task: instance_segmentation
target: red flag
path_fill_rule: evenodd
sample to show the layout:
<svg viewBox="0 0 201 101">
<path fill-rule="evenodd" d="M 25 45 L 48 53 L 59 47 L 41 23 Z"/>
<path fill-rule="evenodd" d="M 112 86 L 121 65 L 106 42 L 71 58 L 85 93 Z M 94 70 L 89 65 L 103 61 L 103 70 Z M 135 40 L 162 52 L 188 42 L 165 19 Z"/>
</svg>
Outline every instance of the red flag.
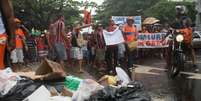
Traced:
<svg viewBox="0 0 201 101">
<path fill-rule="evenodd" d="M 84 24 L 90 24 L 91 22 L 91 12 L 90 12 L 85 9 L 84 12 Z"/>
</svg>

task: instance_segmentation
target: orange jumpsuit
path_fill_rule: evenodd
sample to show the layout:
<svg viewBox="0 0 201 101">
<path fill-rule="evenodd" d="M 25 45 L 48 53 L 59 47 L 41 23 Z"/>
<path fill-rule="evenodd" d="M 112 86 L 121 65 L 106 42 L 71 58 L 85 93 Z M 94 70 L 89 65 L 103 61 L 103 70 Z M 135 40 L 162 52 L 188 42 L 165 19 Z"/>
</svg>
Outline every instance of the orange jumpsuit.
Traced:
<svg viewBox="0 0 201 101">
<path fill-rule="evenodd" d="M 136 35 L 136 30 L 135 26 L 130 26 L 127 24 L 123 26 L 123 32 L 126 33 L 127 33 L 125 38 L 126 42 L 133 42 L 131 41 L 136 40 L 136 36 L 135 33 Z"/>
</svg>

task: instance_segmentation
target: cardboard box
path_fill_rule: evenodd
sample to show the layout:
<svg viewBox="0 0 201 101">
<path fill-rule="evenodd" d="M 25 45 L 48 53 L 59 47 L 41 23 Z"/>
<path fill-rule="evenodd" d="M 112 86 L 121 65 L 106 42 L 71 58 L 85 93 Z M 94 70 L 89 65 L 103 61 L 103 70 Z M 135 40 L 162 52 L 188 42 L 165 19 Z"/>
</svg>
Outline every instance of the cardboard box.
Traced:
<svg viewBox="0 0 201 101">
<path fill-rule="evenodd" d="M 21 76 L 25 76 L 30 78 L 34 80 L 53 80 L 63 78 L 65 78 L 66 74 L 64 69 L 63 69 L 61 65 L 53 61 L 46 59 L 41 63 L 41 64 L 36 71 L 32 73 L 33 72 L 27 72 L 27 73 L 25 72 L 17 73 Z"/>
</svg>

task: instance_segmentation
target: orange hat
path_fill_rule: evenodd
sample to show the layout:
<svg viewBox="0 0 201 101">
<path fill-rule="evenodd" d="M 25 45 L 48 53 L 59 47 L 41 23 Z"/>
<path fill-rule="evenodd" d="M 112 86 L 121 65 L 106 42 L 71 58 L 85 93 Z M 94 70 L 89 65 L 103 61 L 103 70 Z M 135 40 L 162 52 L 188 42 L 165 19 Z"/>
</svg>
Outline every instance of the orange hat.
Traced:
<svg viewBox="0 0 201 101">
<path fill-rule="evenodd" d="M 20 22 L 22 21 L 17 18 L 16 18 L 13 20 L 17 23 L 22 23 Z"/>
</svg>

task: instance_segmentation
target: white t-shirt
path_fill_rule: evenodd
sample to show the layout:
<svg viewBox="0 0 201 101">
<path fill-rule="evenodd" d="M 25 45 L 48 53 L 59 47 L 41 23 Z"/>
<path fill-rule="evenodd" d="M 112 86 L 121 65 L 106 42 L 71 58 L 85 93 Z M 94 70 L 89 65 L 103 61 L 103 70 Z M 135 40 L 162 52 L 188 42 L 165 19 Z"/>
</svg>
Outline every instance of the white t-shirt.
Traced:
<svg viewBox="0 0 201 101">
<path fill-rule="evenodd" d="M 1 10 L 0 13 L 0 34 L 2 34 L 6 31 L 5 28 L 2 17 Z"/>
</svg>

